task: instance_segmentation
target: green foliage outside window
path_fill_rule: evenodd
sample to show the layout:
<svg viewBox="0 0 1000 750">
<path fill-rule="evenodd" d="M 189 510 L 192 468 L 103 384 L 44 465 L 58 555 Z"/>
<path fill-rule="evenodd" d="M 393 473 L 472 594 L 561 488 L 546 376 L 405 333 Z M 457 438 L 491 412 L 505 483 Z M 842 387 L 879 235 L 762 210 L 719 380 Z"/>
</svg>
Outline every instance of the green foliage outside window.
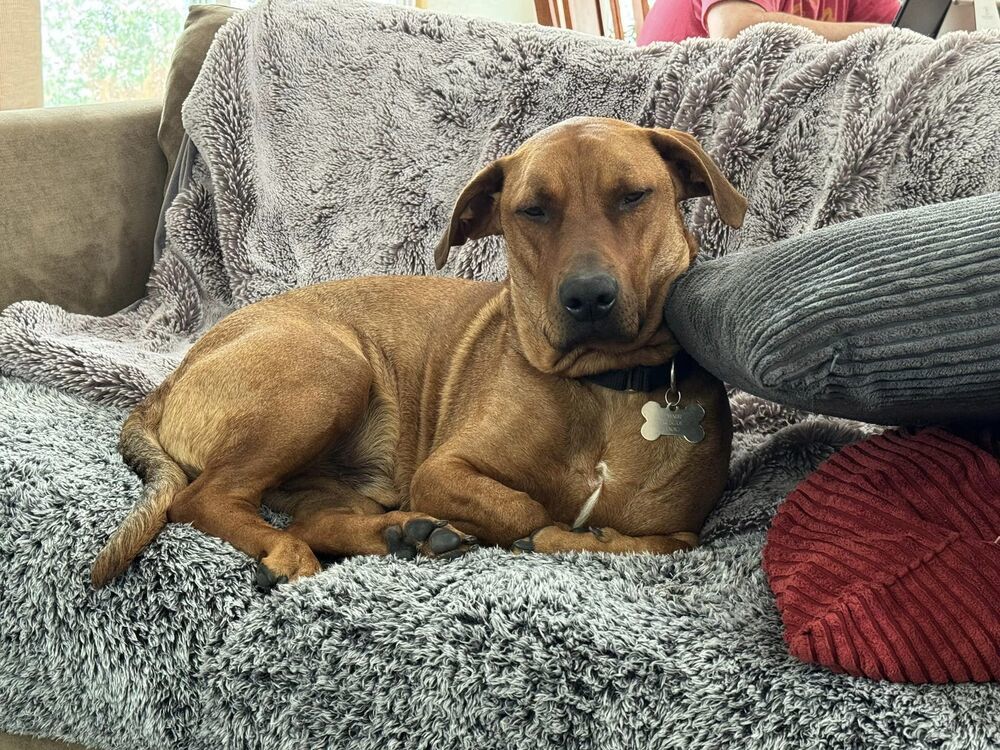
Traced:
<svg viewBox="0 0 1000 750">
<path fill-rule="evenodd" d="M 220 3 L 242 8 L 252 5 L 255 0 L 41 0 L 42 10 L 44 96 L 46 106 L 61 106 L 146 98 L 158 98 L 162 96 L 171 55 L 191 4 Z M 377 0 L 402 5 L 413 5 L 413 0 Z"/>
<path fill-rule="evenodd" d="M 142 98 L 156 98 L 161 96 L 172 50 L 183 26 L 191 0 L 42 0 L 43 52 L 43 71 L 46 106 L 56 106 Z"/>
</svg>

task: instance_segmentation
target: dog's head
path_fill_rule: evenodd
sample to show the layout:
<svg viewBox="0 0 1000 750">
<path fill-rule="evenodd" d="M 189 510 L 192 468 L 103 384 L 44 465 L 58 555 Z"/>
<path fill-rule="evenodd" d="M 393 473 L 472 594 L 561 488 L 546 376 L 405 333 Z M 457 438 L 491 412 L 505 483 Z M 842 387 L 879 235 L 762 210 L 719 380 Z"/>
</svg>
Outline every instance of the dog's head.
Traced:
<svg viewBox="0 0 1000 750">
<path fill-rule="evenodd" d="M 439 269 L 446 263 L 450 248 L 487 235 L 502 234 L 507 242 L 511 302 L 519 346 L 532 365 L 544 371 L 574 377 L 605 370 L 666 361 L 678 348 L 662 322 L 664 304 L 671 284 L 689 266 L 698 248 L 683 223 L 678 201 L 711 194 L 723 221 L 734 227 L 741 226 L 747 204 L 693 137 L 680 131 L 640 127 L 605 118 L 574 118 L 537 133 L 513 153 L 488 165 L 473 178 L 458 198 L 449 227 L 434 256 Z"/>
</svg>

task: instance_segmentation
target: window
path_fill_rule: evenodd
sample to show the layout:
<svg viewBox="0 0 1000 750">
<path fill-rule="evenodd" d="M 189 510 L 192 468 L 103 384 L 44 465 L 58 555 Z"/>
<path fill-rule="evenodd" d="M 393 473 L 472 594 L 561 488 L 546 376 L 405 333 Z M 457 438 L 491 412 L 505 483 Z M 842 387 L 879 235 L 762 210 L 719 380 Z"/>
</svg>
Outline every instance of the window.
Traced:
<svg viewBox="0 0 1000 750">
<path fill-rule="evenodd" d="M 51 106 L 78 104 L 160 96 L 173 45 L 183 26 L 187 8 L 187 0 L 123 0 L 111 4 L 101 0 L 42 0 L 43 79 L 45 104 Z"/>
<path fill-rule="evenodd" d="M 163 90 L 173 48 L 183 27 L 189 5 L 205 1 L 245 8 L 251 0 L 91 0 L 41 0 L 42 26 L 42 72 L 45 106 L 84 104 L 142 98 L 159 98 Z M 394 4 L 413 5 L 412 0 L 386 0 Z"/>
<path fill-rule="evenodd" d="M 654 0 L 535 0 L 536 13 L 540 23 L 634 42 Z"/>
</svg>

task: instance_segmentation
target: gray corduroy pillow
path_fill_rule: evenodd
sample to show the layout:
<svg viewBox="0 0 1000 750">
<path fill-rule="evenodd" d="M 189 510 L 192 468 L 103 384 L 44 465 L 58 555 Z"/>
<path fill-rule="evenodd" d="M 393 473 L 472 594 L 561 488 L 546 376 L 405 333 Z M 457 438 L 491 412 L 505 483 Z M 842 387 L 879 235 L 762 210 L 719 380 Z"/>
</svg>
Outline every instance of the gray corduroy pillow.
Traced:
<svg viewBox="0 0 1000 750">
<path fill-rule="evenodd" d="M 723 381 L 774 401 L 820 413 L 886 424 L 911 424 L 1000 417 L 1000 192 L 992 194 L 853 220 L 750 251 L 700 263 L 677 281 L 666 306 L 667 323 L 686 350 Z"/>
</svg>

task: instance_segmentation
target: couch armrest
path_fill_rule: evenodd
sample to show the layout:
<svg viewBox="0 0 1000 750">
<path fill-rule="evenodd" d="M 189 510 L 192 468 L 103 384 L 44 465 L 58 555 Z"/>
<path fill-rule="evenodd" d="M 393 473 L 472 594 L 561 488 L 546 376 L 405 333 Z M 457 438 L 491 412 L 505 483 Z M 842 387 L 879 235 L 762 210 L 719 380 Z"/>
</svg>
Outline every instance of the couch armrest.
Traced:
<svg viewBox="0 0 1000 750">
<path fill-rule="evenodd" d="M 55 303 L 75 312 L 107 314 L 122 308 L 142 295 L 152 261 L 152 247 L 162 200 L 166 163 L 157 141 L 161 105 L 153 100 L 100 105 L 0 112 L 0 310 L 13 301 L 32 299 Z"/>
</svg>

